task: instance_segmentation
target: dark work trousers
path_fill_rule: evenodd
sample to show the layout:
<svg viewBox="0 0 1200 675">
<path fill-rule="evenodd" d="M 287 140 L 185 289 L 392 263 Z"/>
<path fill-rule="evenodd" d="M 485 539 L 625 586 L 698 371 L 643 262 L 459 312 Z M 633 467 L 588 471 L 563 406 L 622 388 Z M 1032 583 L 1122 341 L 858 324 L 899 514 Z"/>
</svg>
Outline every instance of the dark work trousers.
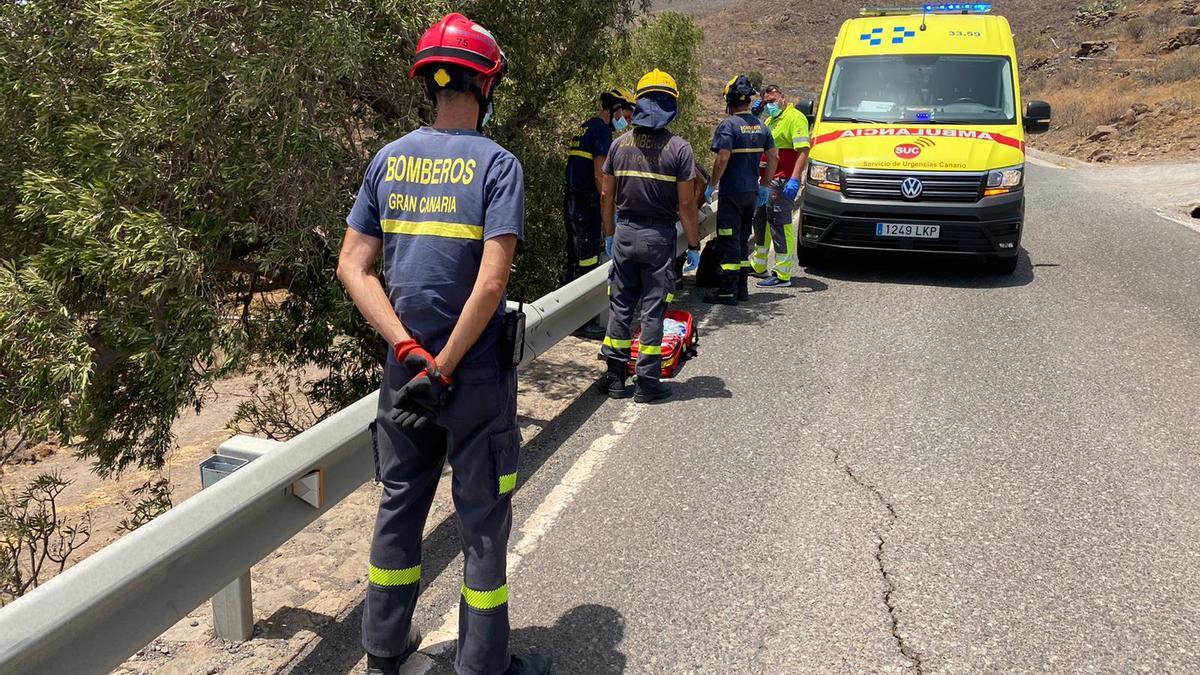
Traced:
<svg viewBox="0 0 1200 675">
<path fill-rule="evenodd" d="M 754 253 L 751 259 L 751 266 L 756 273 L 764 273 L 767 269 L 769 249 L 773 246 L 776 254 L 774 274 L 782 280 L 787 281 L 791 279 L 796 252 L 796 228 L 792 221 L 794 202 L 783 195 L 783 190 L 787 181 L 781 178 L 774 178 L 769 185 L 770 199 L 766 205 L 758 208 L 753 220 L 755 243 Z"/>
<path fill-rule="evenodd" d="M 636 370 L 638 378 L 657 381 L 661 379 L 661 357 L 664 315 L 667 307 L 667 297 L 675 289 L 674 266 L 677 233 L 674 221 L 620 217 L 616 226 L 613 248 L 613 263 L 610 275 L 610 317 L 601 352 L 607 359 L 626 363 L 631 357 L 633 316 L 640 306 L 642 312 L 639 354 Z"/>
<path fill-rule="evenodd" d="M 755 212 L 756 192 L 722 194 L 718 202 L 717 219 L 717 235 L 716 240 L 719 252 L 720 270 L 718 294 L 722 296 L 731 297 L 735 295 L 739 279 L 749 274 L 749 240 L 752 233 L 752 225 Z"/>
<path fill-rule="evenodd" d="M 491 367 L 461 368 L 454 373 L 454 392 L 438 418 L 438 428 L 425 434 L 402 432 L 391 417 L 401 389 L 414 375 L 390 355 L 383 376 L 374 433 L 377 476 L 383 487 L 370 554 L 369 580 L 362 625 L 363 643 L 367 652 L 379 656 L 397 656 L 406 644 L 420 585 L 422 533 L 447 456 L 453 470 L 452 495 L 459 522 L 465 563 L 460 605 L 456 668 L 460 675 L 496 675 L 509 667 L 509 629 L 506 551 L 512 521 L 511 496 L 516 484 L 520 435 L 516 422 L 516 371 Z"/>
<path fill-rule="evenodd" d="M 566 254 L 561 283 L 564 285 L 595 269 L 600 263 L 600 255 L 604 248 L 599 197 L 597 193 L 585 193 L 572 191 L 568 188 L 564 197 L 563 211 L 566 236 Z"/>
</svg>

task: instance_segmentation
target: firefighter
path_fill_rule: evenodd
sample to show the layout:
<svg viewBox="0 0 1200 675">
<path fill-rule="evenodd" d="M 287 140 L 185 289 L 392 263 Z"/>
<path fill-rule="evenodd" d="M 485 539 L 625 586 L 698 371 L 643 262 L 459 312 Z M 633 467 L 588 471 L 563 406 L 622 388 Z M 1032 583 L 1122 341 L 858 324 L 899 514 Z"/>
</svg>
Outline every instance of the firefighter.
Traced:
<svg viewBox="0 0 1200 675">
<path fill-rule="evenodd" d="M 674 262 L 676 246 L 676 221 L 680 222 L 686 235 L 688 266 L 698 265 L 699 251 L 698 211 L 695 199 L 695 159 L 690 143 L 666 129 L 678 113 L 678 90 L 674 78 L 656 68 L 638 80 L 632 132 L 615 141 L 603 168 L 602 213 L 606 236 L 611 236 L 613 265 L 610 280 L 610 317 L 601 352 L 609 368 L 601 388 L 612 398 L 627 398 L 627 365 L 631 357 L 633 315 L 640 306 L 642 314 L 635 401 L 646 403 L 666 398 L 670 391 L 661 381 L 663 320 L 668 294 L 674 290 Z M 620 213 L 614 228 L 614 212 Z"/>
<path fill-rule="evenodd" d="M 716 127 L 710 149 L 717 154 L 709 184 L 720 191 L 717 213 L 717 243 L 720 259 L 719 285 L 716 291 L 705 296 L 705 302 L 732 305 L 749 299 L 747 286 L 750 271 L 749 240 L 756 207 L 766 202 L 768 178 L 759 176 L 759 157 L 765 155 L 767 159 L 766 177 L 773 174 L 778 157 L 770 131 L 749 110 L 752 98 L 757 93 L 745 75 L 737 75 L 727 83 L 724 93 L 728 117 Z"/>
<path fill-rule="evenodd" d="M 421 642 L 411 623 L 420 585 L 422 532 L 446 458 L 454 469 L 453 498 L 460 524 L 464 560 L 455 666 L 459 674 L 549 673 L 549 661 L 540 655 L 510 656 L 506 548 L 511 526 L 511 498 L 516 483 L 520 434 L 516 424 L 516 373 L 499 365 L 498 352 L 510 266 L 524 227 L 523 168 L 512 154 L 479 133 L 491 115 L 493 92 L 507 65 L 496 39 L 485 28 L 454 12 L 433 25 L 419 40 L 409 78 L 419 78 L 436 108 L 436 121 L 386 145 L 371 161 L 350 215 L 337 273 L 364 318 L 392 345 L 386 360 L 373 432 L 377 475 L 383 487 L 371 546 L 362 633 L 369 674 L 393 674 Z M 375 274 L 375 263 L 382 252 L 382 281 Z"/>
<path fill-rule="evenodd" d="M 778 86 L 768 85 L 763 92 L 764 114 L 779 153 L 777 166 L 772 170 L 764 170 L 764 176 L 770 180 L 768 203 L 757 210 L 754 220 L 755 247 L 751 262 L 753 276 L 764 279 L 756 284 L 760 287 L 790 286 L 797 249 L 796 228 L 792 220 L 794 204 L 800 189 L 810 147 L 808 118 L 790 104 Z M 774 270 L 768 275 L 767 258 L 771 245 L 775 249 L 776 259 Z"/>
<path fill-rule="evenodd" d="M 607 156 L 614 132 L 621 133 L 628 127 L 634 106 L 634 96 L 625 88 L 617 87 L 599 94 L 599 111 L 584 123 L 573 138 L 568 152 L 563 209 L 566 234 L 566 256 L 562 279 L 564 285 L 596 268 L 601 262 L 601 253 L 604 243 L 600 215 L 600 192 L 602 168 Z M 582 337 L 597 339 L 604 337 L 605 327 L 597 317 L 589 321 L 578 333 Z"/>
</svg>

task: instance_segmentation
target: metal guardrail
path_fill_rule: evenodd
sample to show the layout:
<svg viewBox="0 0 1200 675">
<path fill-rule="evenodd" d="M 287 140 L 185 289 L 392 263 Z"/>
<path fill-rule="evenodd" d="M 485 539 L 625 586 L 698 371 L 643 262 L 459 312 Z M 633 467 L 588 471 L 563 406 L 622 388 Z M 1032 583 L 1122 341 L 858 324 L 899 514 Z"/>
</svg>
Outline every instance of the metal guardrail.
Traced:
<svg viewBox="0 0 1200 675">
<path fill-rule="evenodd" d="M 377 394 L 370 394 L 285 443 L 249 449 L 254 459 L 134 532 L 128 534 L 0 610 L 0 673 L 107 673 L 211 597 L 232 593 L 235 598 L 249 569 L 374 476 L 369 425 L 376 413 Z M 609 263 L 526 306 L 526 351 L 522 366 L 545 352 L 604 308 Z M 715 229 L 715 215 L 706 207 L 701 216 L 702 237 Z M 305 493 L 318 484 L 319 500 Z M 680 253 L 687 243 L 680 238 Z M 247 583 L 241 590 L 249 598 Z"/>
</svg>

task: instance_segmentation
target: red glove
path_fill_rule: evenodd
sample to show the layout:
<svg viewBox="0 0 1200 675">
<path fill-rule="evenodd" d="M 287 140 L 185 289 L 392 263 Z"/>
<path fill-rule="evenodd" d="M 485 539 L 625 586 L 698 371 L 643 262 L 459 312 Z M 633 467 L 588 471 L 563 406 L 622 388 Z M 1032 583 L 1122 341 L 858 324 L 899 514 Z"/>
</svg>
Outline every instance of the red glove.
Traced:
<svg viewBox="0 0 1200 675">
<path fill-rule="evenodd" d="M 394 344 L 394 351 L 397 361 L 415 371 L 419 371 L 417 377 L 422 377 L 428 374 L 434 377 L 444 386 L 448 387 L 451 381 L 449 377 L 443 375 L 433 355 L 423 348 L 417 340 L 410 338 Z"/>
<path fill-rule="evenodd" d="M 394 344 L 394 352 L 397 362 L 404 365 L 410 355 L 414 356 L 422 361 L 421 368 L 426 369 L 437 369 L 435 357 L 424 349 L 416 339 L 410 338 Z"/>
</svg>

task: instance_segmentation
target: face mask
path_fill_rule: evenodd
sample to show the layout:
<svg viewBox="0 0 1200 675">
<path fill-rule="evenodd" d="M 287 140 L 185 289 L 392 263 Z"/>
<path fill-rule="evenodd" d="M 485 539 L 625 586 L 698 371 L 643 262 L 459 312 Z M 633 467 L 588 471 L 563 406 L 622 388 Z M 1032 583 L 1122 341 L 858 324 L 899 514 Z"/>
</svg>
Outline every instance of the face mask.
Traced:
<svg viewBox="0 0 1200 675">
<path fill-rule="evenodd" d="M 780 106 L 776 102 L 766 103 L 765 110 L 767 115 L 772 118 L 777 116 L 780 114 L 781 110 Z"/>
<path fill-rule="evenodd" d="M 494 107 L 491 101 L 489 100 L 487 108 L 485 112 L 479 125 L 480 132 L 488 123 L 491 119 L 494 111 Z"/>
<path fill-rule="evenodd" d="M 612 125 L 615 132 L 622 132 L 628 127 L 629 123 L 624 117 L 620 116 L 613 117 Z"/>
</svg>

